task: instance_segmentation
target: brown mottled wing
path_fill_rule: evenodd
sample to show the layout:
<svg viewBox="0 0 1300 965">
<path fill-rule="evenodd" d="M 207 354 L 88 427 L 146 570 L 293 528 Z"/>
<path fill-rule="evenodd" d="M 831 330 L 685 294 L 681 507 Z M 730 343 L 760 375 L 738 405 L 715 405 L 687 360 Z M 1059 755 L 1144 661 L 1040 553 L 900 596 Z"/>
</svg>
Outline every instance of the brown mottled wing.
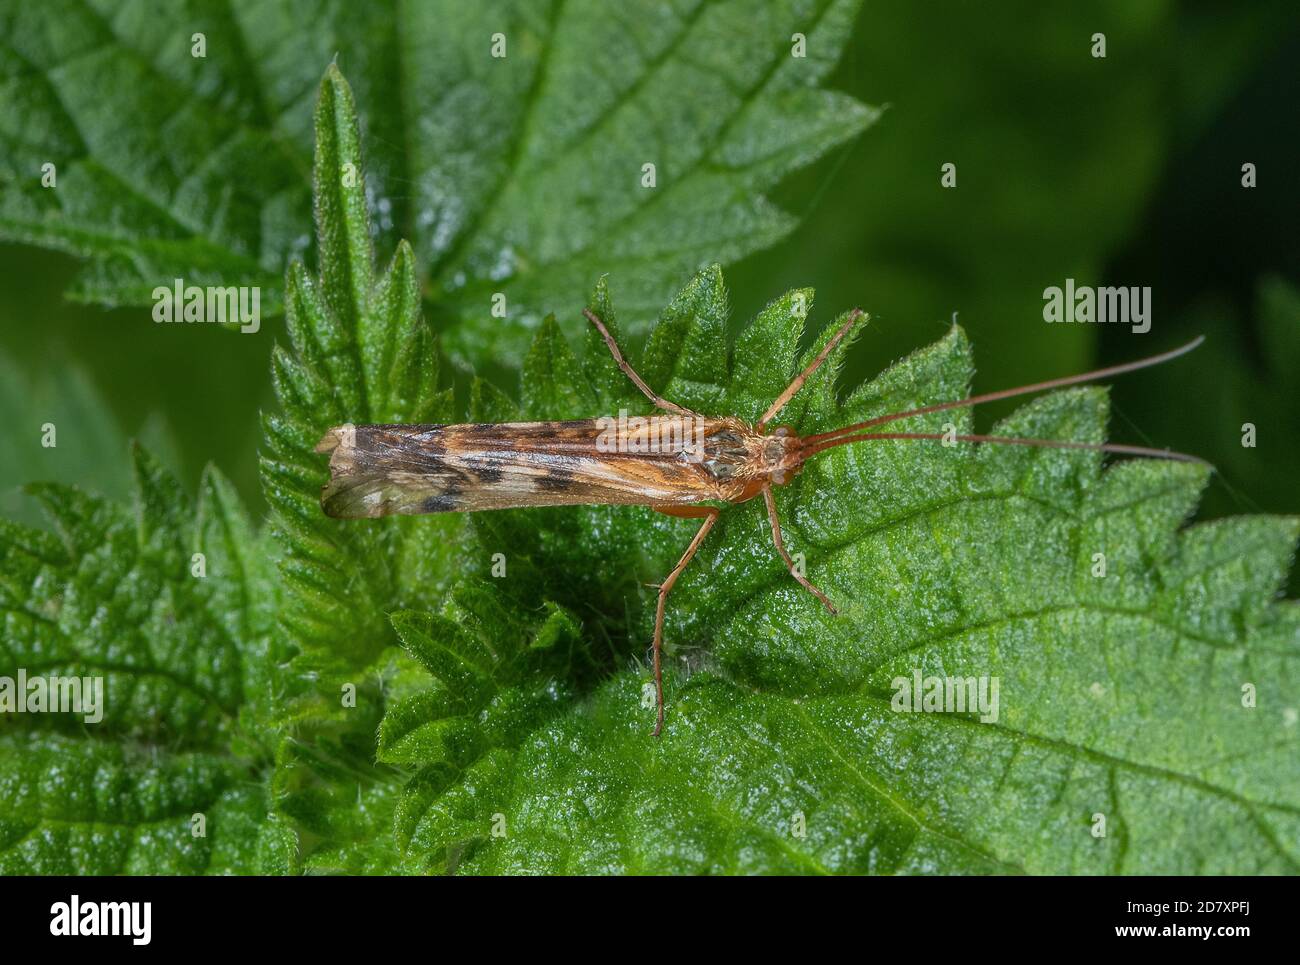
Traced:
<svg viewBox="0 0 1300 965">
<path fill-rule="evenodd" d="M 602 452 L 596 444 L 603 425 L 597 420 L 558 422 L 446 425 L 345 425 L 328 430 L 316 451 L 330 453 L 331 480 L 322 488 L 322 507 L 327 515 L 347 518 L 579 504 L 687 505 L 721 497 L 715 479 L 698 460 L 688 459 L 682 450 L 652 453 Z"/>
</svg>

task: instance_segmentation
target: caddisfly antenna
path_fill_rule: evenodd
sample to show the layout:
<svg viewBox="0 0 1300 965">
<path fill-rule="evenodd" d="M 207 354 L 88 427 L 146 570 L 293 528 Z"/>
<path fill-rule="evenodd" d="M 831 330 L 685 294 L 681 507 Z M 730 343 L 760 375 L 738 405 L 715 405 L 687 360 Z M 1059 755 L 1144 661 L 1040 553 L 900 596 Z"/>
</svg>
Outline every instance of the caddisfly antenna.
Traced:
<svg viewBox="0 0 1300 965">
<path fill-rule="evenodd" d="M 1189 454 L 1147 447 L 1113 443 L 1091 443 L 1049 439 L 954 433 L 890 431 L 872 432 L 872 428 L 912 417 L 1080 384 L 1126 373 L 1166 362 L 1189 352 L 1201 344 L 1204 337 L 1198 337 L 1184 346 L 1158 355 L 1085 373 L 885 415 L 823 433 L 802 437 L 798 458 L 800 462 L 836 446 L 871 440 L 928 440 L 1083 450 L 1209 464 Z M 772 529 L 774 543 L 787 568 L 797 581 L 821 601 L 831 613 L 837 612 L 829 598 L 803 575 L 785 546 L 770 482 L 762 488 Z M 769 408 L 757 425 L 758 431 L 788 402 L 829 355 L 862 313 L 855 309 L 848 320 L 817 357 L 787 388 Z"/>
<path fill-rule="evenodd" d="M 1199 336 L 1183 346 L 1154 356 L 1085 373 L 1007 389 L 955 401 L 935 404 L 901 412 L 889 414 L 819 434 L 804 437 L 804 442 L 812 444 L 820 452 L 823 447 L 816 447 L 820 442 L 906 418 L 971 406 L 1013 397 L 1047 391 L 1102 379 L 1154 366 L 1177 358 L 1197 348 L 1204 340 L 1204 336 Z M 1165 455 L 1165 450 L 1142 450 L 1132 454 L 1147 455 L 1154 453 Z M 997 442 L 1008 441 L 991 437 L 982 441 Z M 1087 447 L 1087 444 L 1078 443 L 1076 447 Z M 1196 457 L 1183 456 L 1190 461 Z"/>
<path fill-rule="evenodd" d="M 868 432 L 827 440 L 805 450 L 802 455 L 806 458 L 839 445 L 868 440 L 941 440 L 953 442 L 985 443 L 1096 451 L 1114 454 L 1158 458 L 1210 465 L 1207 461 L 1193 455 L 1172 450 L 1122 444 L 1102 443 L 1088 443 L 1063 440 L 971 434 L 957 434 L 926 432 L 894 432 L 872 433 Z"/>
</svg>

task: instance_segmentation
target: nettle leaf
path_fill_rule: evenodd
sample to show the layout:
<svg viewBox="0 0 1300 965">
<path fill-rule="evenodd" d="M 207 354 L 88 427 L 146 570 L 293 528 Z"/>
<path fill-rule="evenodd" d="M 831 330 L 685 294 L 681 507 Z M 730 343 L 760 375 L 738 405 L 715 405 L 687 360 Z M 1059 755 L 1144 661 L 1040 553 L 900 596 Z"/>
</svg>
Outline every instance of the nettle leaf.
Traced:
<svg viewBox="0 0 1300 965">
<path fill-rule="evenodd" d="M 376 527 L 357 527 L 324 517 L 319 504 L 322 461 L 314 448 L 329 427 L 345 423 L 436 422 L 450 417 L 451 392 L 437 389 L 437 353 L 422 318 L 412 250 L 402 243 L 385 271 L 375 268 L 356 113 L 349 87 L 333 66 L 322 83 L 317 109 L 316 214 L 321 274 L 313 278 L 299 262 L 290 267 L 286 289 L 292 351 L 277 347 L 272 361 L 275 390 L 284 411 L 264 417 L 266 448 L 262 461 L 263 487 L 274 514 L 284 592 L 280 621 L 286 634 L 304 649 L 303 663 L 317 656 L 311 669 L 344 676 L 367 668 L 393 639 L 386 614 L 405 605 L 436 599 L 461 520 L 450 516 L 422 526 L 412 519 L 384 520 Z"/>
<path fill-rule="evenodd" d="M 734 260 L 785 236 L 796 222 L 762 195 L 783 176 L 864 130 L 877 113 L 846 96 L 819 88 L 848 38 L 859 0 L 694 0 L 642 14 L 603 0 L 569 3 L 552 0 L 304 5 L 296 0 L 230 5 L 207 0 L 179 5 L 56 2 L 7 5 L 0 14 L 0 86 L 8 106 L 0 130 L 0 238 L 65 250 L 87 260 L 73 297 L 109 304 L 149 304 L 151 290 L 178 277 L 193 285 L 261 285 L 263 310 L 274 311 L 292 295 L 279 285 L 286 266 L 311 244 L 302 229 L 310 201 L 311 105 L 321 66 L 337 56 L 359 91 L 372 148 L 369 205 L 385 258 L 400 237 L 409 238 L 425 271 L 416 289 L 428 293 L 456 356 L 515 365 L 530 331 L 552 310 L 576 331 L 579 294 L 603 271 L 612 271 L 624 290 L 624 310 L 644 327 L 676 285 L 707 260 Z M 506 295 L 509 315 L 487 325 L 491 294 Z M 655 165 L 654 187 L 641 186 L 646 164 Z M 42 185 L 47 163 L 55 166 L 56 187 Z"/>
<path fill-rule="evenodd" d="M 79 714 L 66 706 L 37 713 L 30 702 L 37 691 L 27 685 L 27 712 L 5 712 L 0 729 L 0 869 L 5 873 L 228 873 L 282 867 L 278 828 L 267 822 L 269 798 L 264 775 L 274 746 L 278 655 L 271 644 L 276 585 L 266 563 L 268 548 L 248 520 L 229 483 L 211 468 L 202 477 L 198 507 L 192 508 L 176 480 L 145 452 L 134 449 L 134 505 L 128 508 L 69 487 L 50 484 L 29 487 L 53 522 L 54 533 L 9 523 L 0 524 L 0 610 L 5 615 L 0 668 L 14 699 L 19 680 L 39 678 L 52 694 L 55 678 L 98 678 L 102 700 L 87 686 Z M 195 835 L 195 815 L 204 821 L 203 834 Z"/>
<path fill-rule="evenodd" d="M 468 171 L 456 150 L 423 185 L 434 188 L 435 229 L 417 249 L 429 262 L 440 299 L 462 323 L 447 334 L 448 347 L 457 358 L 517 358 L 542 316 L 553 310 L 573 335 L 580 327 L 578 294 L 606 271 L 619 283 L 629 332 L 643 334 L 672 288 L 705 262 L 735 260 L 784 237 L 797 221 L 762 195 L 783 176 L 864 130 L 879 113 L 844 95 L 818 89 L 848 36 L 859 4 L 854 0 L 819 0 L 813 3 L 694 2 L 645 17 L 607 3 L 519 6 L 529 25 L 516 48 L 528 75 L 507 74 L 478 54 L 477 40 L 448 57 L 420 57 L 439 90 L 450 88 L 484 111 L 502 148 L 497 162 Z M 428 146 L 437 148 L 443 135 L 462 145 L 478 110 L 440 112 Z M 486 313 L 493 292 L 504 292 L 511 308 L 503 325 L 464 324 Z M 461 186 L 464 208 L 437 205 L 440 192 Z M 483 102 L 463 78 L 486 76 L 492 98 Z M 806 57 L 792 56 L 794 34 L 806 35 Z"/>
<path fill-rule="evenodd" d="M 398 774 L 374 766 L 374 733 L 385 703 L 385 685 L 413 666 L 398 650 L 387 614 L 404 606 L 429 605 L 440 598 L 452 569 L 464 520 L 454 517 L 423 521 L 395 518 L 359 528 L 325 517 L 319 508 L 322 460 L 314 448 L 329 427 L 345 423 L 436 422 L 450 417 L 451 392 L 438 390 L 438 359 L 431 336 L 420 315 L 419 287 L 411 248 L 402 242 L 385 271 L 376 268 L 358 123 L 352 92 L 336 68 L 330 67 L 321 85 L 315 114 L 317 151 L 314 171 L 319 276 L 311 276 L 300 262 L 290 266 L 286 288 L 287 320 L 293 350 L 276 347 L 272 362 L 274 386 L 283 411 L 264 417 L 263 484 L 272 515 L 282 593 L 277 629 L 296 652 L 288 722 L 292 732 L 277 756 L 277 810 L 313 836 L 306 867 L 322 870 L 394 870 L 391 834 L 374 854 L 366 850 L 374 840 L 369 823 Z M 368 810 L 357 804 L 369 794 L 378 802 Z"/>
<path fill-rule="evenodd" d="M 651 590 L 614 602 L 593 586 L 661 579 L 691 537 L 692 521 L 653 522 L 648 511 L 587 509 L 484 514 L 474 519 L 484 573 L 434 616 L 395 616 L 404 643 L 437 681 L 390 710 L 381 729 L 381 754 L 419 769 L 396 812 L 408 866 L 476 872 L 1282 872 L 1300 864 L 1300 773 L 1292 693 L 1300 676 L 1300 605 L 1274 599 L 1290 565 L 1300 520 L 1278 517 L 1239 518 L 1179 528 L 1196 505 L 1207 471 L 1192 464 L 1129 460 L 1104 469 L 1097 453 L 896 441 L 847 446 L 814 460 L 778 497 L 788 547 L 807 556 L 808 575 L 842 607 L 834 618 L 792 580 L 774 550 L 761 500 L 727 510 L 668 603 L 668 725 L 655 741 L 648 668 L 632 662 L 650 638 Z M 755 418 L 824 341 L 795 353 L 812 294 L 797 290 L 769 305 L 726 352 L 726 291 L 716 268 L 699 274 L 666 309 L 639 370 L 666 397 L 707 412 Z M 834 376 L 846 345 L 778 418 L 804 434 L 964 394 L 973 368 L 967 337 L 958 328 L 837 401 Z M 598 338 L 578 364 L 551 328 L 542 328 L 533 347 L 553 375 L 580 372 L 575 386 L 525 398 L 524 416 L 560 417 L 593 394 L 601 407 L 626 403 Z M 995 428 L 996 433 L 1101 442 L 1108 408 L 1103 388 L 1078 388 L 1034 400 Z M 970 679 L 985 705 L 908 713 L 900 695 L 934 678 Z M 557 618 L 583 634 L 564 661 L 533 660 L 526 641 Z M 910 430 L 969 432 L 968 409 L 908 420 Z M 508 608 L 532 618 L 504 630 L 483 617 Z M 505 546 L 506 574 L 487 576 L 486 552 Z M 591 304 L 612 315 L 604 282 Z"/>
<path fill-rule="evenodd" d="M 301 94 L 293 83 L 270 85 L 252 67 L 267 50 L 249 50 L 241 35 L 257 46 L 285 34 L 242 33 L 256 24 L 238 22 L 227 7 L 207 3 L 170 7 L 146 4 L 84 4 L 67 1 L 40 7 L 8 3 L 1 14 L 0 80 L 8 107 L 0 139 L 4 167 L 0 171 L 0 237 L 69 252 L 89 261 L 70 294 L 76 298 L 110 305 L 149 304 L 152 289 L 179 277 L 190 284 L 255 285 L 265 289 L 263 307 L 273 311 L 279 299 L 279 277 L 289 256 L 304 245 L 301 228 L 309 197 L 304 177 L 303 142 L 283 127 Z M 195 32 L 210 37 L 211 56 L 192 57 Z"/>
</svg>

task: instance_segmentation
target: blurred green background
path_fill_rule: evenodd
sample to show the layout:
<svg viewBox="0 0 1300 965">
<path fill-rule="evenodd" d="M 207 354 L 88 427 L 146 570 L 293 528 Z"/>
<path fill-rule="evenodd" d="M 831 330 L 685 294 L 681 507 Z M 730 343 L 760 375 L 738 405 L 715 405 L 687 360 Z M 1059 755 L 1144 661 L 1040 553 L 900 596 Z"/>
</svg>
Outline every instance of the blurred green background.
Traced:
<svg viewBox="0 0 1300 965">
<path fill-rule="evenodd" d="M 1300 428 L 1300 238 L 1295 174 L 1300 94 L 1300 8 L 1293 2 L 926 3 L 867 0 L 848 50 L 830 85 L 889 110 L 865 135 L 783 183 L 775 199 L 807 220 L 785 242 L 728 268 L 736 326 L 788 287 L 811 285 L 818 290 L 818 321 L 858 304 L 875 316 L 847 373 L 855 380 L 941 335 L 955 313 L 976 345 L 978 392 L 1156 352 L 1203 332 L 1210 340 L 1194 357 L 1115 385 L 1114 439 L 1196 451 L 1220 467 L 1201 515 L 1294 510 Z M 0 510 L 10 517 L 34 518 L 16 487 L 38 478 L 74 482 L 120 496 L 127 488 L 122 439 L 140 435 L 192 484 L 210 459 L 229 474 L 252 506 L 263 506 L 256 482 L 259 411 L 271 406 L 268 360 L 273 339 L 285 340 L 281 320 L 266 321 L 259 337 L 242 337 L 208 326 L 155 326 L 146 309 L 105 311 L 63 300 L 76 263 L 63 256 L 16 245 L 0 247 Z M 1042 321 L 1042 290 L 1069 277 L 1090 285 L 1152 286 L 1153 330 L 1138 338 L 1125 326 L 1048 325 Z M 31 443 L 42 422 L 58 424 L 59 447 L 45 450 Z M 1241 187 L 1241 164 L 1257 165 L 1258 187 Z M 1257 425 L 1258 447 L 1241 447 L 1243 422 Z M 957 167 L 957 187 L 940 187 L 940 165 Z M 1106 34 L 1106 59 L 1091 57 L 1090 37 Z"/>
</svg>

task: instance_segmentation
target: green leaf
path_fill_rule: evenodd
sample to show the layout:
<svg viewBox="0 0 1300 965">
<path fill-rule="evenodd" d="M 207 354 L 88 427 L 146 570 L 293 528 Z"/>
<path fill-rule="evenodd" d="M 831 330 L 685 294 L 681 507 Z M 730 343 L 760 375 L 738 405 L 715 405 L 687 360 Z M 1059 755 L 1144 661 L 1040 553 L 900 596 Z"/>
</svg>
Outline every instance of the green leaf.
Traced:
<svg viewBox="0 0 1300 965">
<path fill-rule="evenodd" d="M 257 873 L 263 866 L 261 838 L 266 818 L 266 795 L 247 766 L 218 753 L 172 752 L 160 755 L 125 742 L 81 740 L 55 734 L 30 733 L 24 736 L 0 734 L 0 759 L 5 763 L 0 778 L 0 872 L 7 874 L 75 874 L 79 875 Z M 193 817 L 201 814 L 206 824 L 202 837 L 194 834 Z"/>
<path fill-rule="evenodd" d="M 148 304 L 153 287 L 183 276 L 189 284 L 260 285 L 268 292 L 263 306 L 273 309 L 279 292 L 277 277 L 289 255 L 300 247 L 302 217 L 308 198 L 298 145 L 279 126 L 296 97 L 292 85 L 264 92 L 240 35 L 248 28 L 215 4 L 165 10 L 142 5 L 80 4 L 69 1 L 38 7 L 8 3 L 2 11 L 5 44 L 0 73 L 10 106 L 2 132 L 4 189 L 0 197 L 0 232 L 5 238 L 70 252 L 90 262 L 71 293 L 76 298 L 110 304 Z M 191 57 L 191 35 L 198 30 L 212 38 L 212 57 Z M 55 187 L 40 183 L 45 164 L 54 164 Z M 284 41 L 283 31 L 254 39 Z"/>
<path fill-rule="evenodd" d="M 430 422 L 450 416 L 450 393 L 437 390 L 437 354 L 422 318 L 411 248 L 400 244 L 389 268 L 379 273 L 374 266 L 357 119 L 350 89 L 333 66 L 322 83 L 316 114 L 319 143 L 314 175 L 318 186 L 317 229 L 323 274 L 313 278 L 300 263 L 290 267 L 287 289 L 288 326 L 294 350 L 276 349 L 273 360 L 274 387 L 284 412 L 265 417 L 266 450 L 262 460 L 263 489 L 274 512 L 273 526 L 284 552 L 279 562 L 285 595 L 279 617 L 283 633 L 304 650 L 300 665 L 329 674 L 331 684 L 367 667 L 393 642 L 386 613 L 403 605 L 435 600 L 460 521 L 453 516 L 422 526 L 396 519 L 371 528 L 352 527 L 323 516 L 319 504 L 321 460 L 314 448 L 329 427 L 346 423 Z"/>
<path fill-rule="evenodd" d="M 264 417 L 263 487 L 272 511 L 270 528 L 277 546 L 281 603 L 276 615 L 278 638 L 294 650 L 291 678 L 285 682 L 287 735 L 277 754 L 275 785 L 276 812 L 310 836 L 302 866 L 312 870 L 390 872 L 400 867 L 392 833 L 391 799 L 400 783 L 398 774 L 375 763 L 374 734 L 392 687 L 415 665 L 398 651 L 387 614 L 406 606 L 433 606 L 444 590 L 458 550 L 463 520 L 453 515 L 434 520 L 390 519 L 367 529 L 324 517 L 319 502 L 323 461 L 314 448 L 329 427 L 346 423 L 433 422 L 450 418 L 451 391 L 438 391 L 438 357 L 423 319 L 413 253 L 403 241 L 385 270 L 376 269 L 357 114 L 349 86 L 333 65 L 322 80 L 316 111 L 316 222 L 321 274 L 313 277 L 300 262 L 290 266 L 286 289 L 287 319 L 292 351 L 276 347 L 272 362 L 275 390 L 283 411 Z"/>
<path fill-rule="evenodd" d="M 54 522 L 55 534 L 10 523 L 0 525 L 0 604 L 6 630 L 0 649 L 0 674 L 12 689 L 19 678 L 98 678 L 103 686 L 98 715 L 88 704 L 80 712 L 6 713 L 0 740 L 0 868 L 6 873 L 77 874 L 251 872 L 262 868 L 262 833 L 269 805 L 265 778 L 275 741 L 276 663 L 271 634 L 275 590 L 266 567 L 267 548 L 252 528 L 227 481 L 210 469 L 201 482 L 199 508 L 192 509 L 175 479 L 138 447 L 134 452 L 134 507 L 128 508 L 69 487 L 46 484 L 30 488 Z M 202 834 L 195 834 L 195 815 L 205 822 Z"/>
<path fill-rule="evenodd" d="M 458 358 L 516 365 L 532 329 L 551 311 L 575 332 L 579 294 L 603 271 L 611 272 L 625 291 L 624 310 L 640 332 L 673 287 L 706 260 L 732 261 L 785 236 L 796 221 L 763 196 L 779 179 L 865 129 L 877 112 L 819 86 L 840 55 L 858 7 L 857 0 L 691 2 L 642 16 L 608 3 L 522 0 L 335 5 L 306 12 L 293 0 L 231 6 L 206 0 L 181 7 L 57 1 L 0 8 L 0 85 L 10 105 L 0 136 L 0 237 L 67 251 L 87 260 L 73 297 L 109 304 L 148 304 L 154 287 L 180 277 L 190 284 L 258 285 L 268 314 L 292 298 L 279 283 L 285 268 L 311 244 L 304 231 L 313 127 L 310 104 L 321 68 L 337 55 L 359 91 L 372 149 L 369 196 L 317 180 L 316 213 L 344 204 L 354 229 L 360 207 L 371 207 L 382 257 L 408 237 L 425 272 L 419 281 Z M 328 237 L 320 262 L 354 301 L 366 295 L 368 265 L 356 238 Z M 344 123 L 317 148 L 348 151 Z M 508 315 L 484 324 L 496 292 L 507 297 Z M 656 165 L 656 187 L 641 187 L 643 164 Z M 806 57 L 792 57 L 794 33 L 806 34 Z M 41 185 L 46 163 L 56 165 L 56 187 Z M 331 299 L 341 323 L 356 321 Z M 192 55 L 201 33 L 204 56 Z"/>
<path fill-rule="evenodd" d="M 655 741 L 646 667 L 626 663 L 649 640 L 650 609 L 638 602 L 604 672 L 589 676 L 554 665 L 511 678 L 494 672 L 498 633 L 455 605 L 438 617 L 402 616 L 403 636 L 437 683 L 390 710 L 380 731 L 396 760 L 425 767 L 411 780 L 397 818 L 408 861 L 467 872 L 902 872 L 1159 873 L 1294 872 L 1300 862 L 1300 783 L 1292 693 L 1300 673 L 1300 607 L 1273 599 L 1290 566 L 1300 521 L 1279 516 L 1224 520 L 1180 530 L 1207 477 L 1198 465 L 1132 460 L 1106 469 L 1094 452 L 895 441 L 848 446 L 818 458 L 777 495 L 788 547 L 807 556 L 808 575 L 842 607 L 834 618 L 791 579 L 773 548 L 760 500 L 728 510 L 668 600 L 668 727 Z M 739 338 L 730 361 L 724 347 L 726 293 L 716 269 L 701 273 L 667 308 L 642 363 L 651 384 L 682 404 L 753 418 L 822 344 L 819 339 L 797 363 L 794 349 L 811 293 L 794 292 L 770 304 Z M 532 516 L 531 543 L 517 529 L 506 577 L 466 585 L 494 600 L 474 614 L 519 603 L 541 633 L 545 605 L 576 614 L 598 609 L 576 572 L 618 573 L 600 560 L 618 550 L 646 583 L 668 571 L 696 524 L 608 527 L 525 513 L 499 515 L 474 527 L 485 554 L 507 517 Z M 958 327 L 837 402 L 832 373 L 845 347 L 780 416 L 802 434 L 964 394 L 973 366 L 964 333 Z M 1107 412 L 1104 389 L 1079 388 L 1032 401 L 996 427 L 997 434 L 1102 441 Z M 906 712 L 900 698 L 917 677 L 998 681 L 997 711 Z M 959 410 L 906 421 L 914 431 L 968 430 L 970 413 Z M 480 709 L 523 706 L 527 726 L 475 725 Z M 599 391 L 600 354 L 588 358 L 579 394 Z M 583 618 L 588 655 L 599 655 L 596 628 L 614 623 Z M 533 353 L 556 354 L 555 332 L 543 329 Z"/>
</svg>

